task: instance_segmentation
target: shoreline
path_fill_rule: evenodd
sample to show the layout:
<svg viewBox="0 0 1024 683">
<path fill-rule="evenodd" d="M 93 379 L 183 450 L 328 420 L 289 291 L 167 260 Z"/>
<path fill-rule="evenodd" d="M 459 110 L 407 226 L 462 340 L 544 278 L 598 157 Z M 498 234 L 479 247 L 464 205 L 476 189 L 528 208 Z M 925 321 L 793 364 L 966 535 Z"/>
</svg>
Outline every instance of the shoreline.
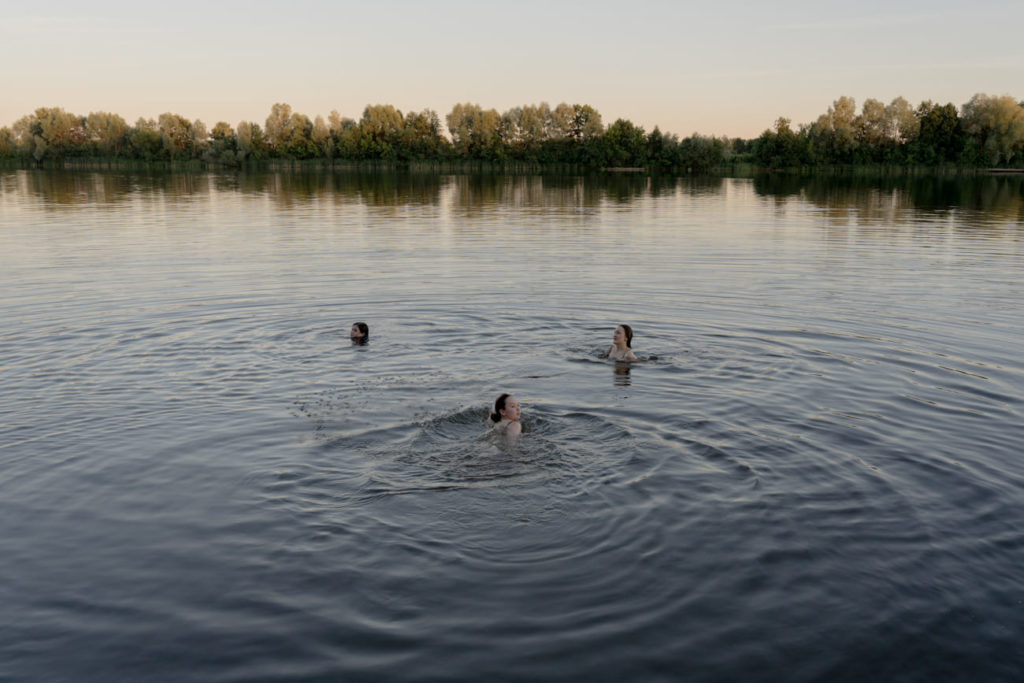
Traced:
<svg viewBox="0 0 1024 683">
<path fill-rule="evenodd" d="M 499 162 L 475 160 L 443 161 L 405 161 L 304 159 L 264 159 L 232 164 L 197 159 L 183 160 L 156 160 L 88 158 L 70 158 L 40 162 L 4 157 L 0 162 L 0 170 L 61 171 L 131 171 L 204 173 L 209 172 L 263 173 L 296 172 L 325 172 L 404 173 L 541 175 L 674 176 L 731 176 L 746 177 L 768 175 L 791 176 L 986 175 L 998 176 L 1024 175 L 1024 167 L 983 168 L 951 165 L 909 166 L 876 164 L 804 166 L 773 168 L 736 160 L 704 168 L 659 169 L 650 167 L 592 167 L 588 165 L 526 162 Z"/>
</svg>

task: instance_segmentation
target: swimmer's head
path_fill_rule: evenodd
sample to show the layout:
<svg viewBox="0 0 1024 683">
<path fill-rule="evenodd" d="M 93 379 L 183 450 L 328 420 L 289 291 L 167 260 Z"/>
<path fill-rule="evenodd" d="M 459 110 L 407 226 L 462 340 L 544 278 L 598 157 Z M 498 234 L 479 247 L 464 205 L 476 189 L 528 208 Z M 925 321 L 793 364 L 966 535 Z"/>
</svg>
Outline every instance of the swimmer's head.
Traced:
<svg viewBox="0 0 1024 683">
<path fill-rule="evenodd" d="M 357 322 L 352 325 L 350 332 L 350 338 L 354 343 L 361 344 L 368 342 L 369 331 L 368 326 L 365 322 Z"/>
<path fill-rule="evenodd" d="M 517 399 L 506 393 L 502 393 L 496 400 L 494 404 L 494 410 L 491 414 L 490 419 L 495 423 L 499 422 L 503 419 L 507 419 L 511 421 L 518 421 L 521 414 L 521 410 Z"/>
<path fill-rule="evenodd" d="M 628 325 L 622 324 L 615 328 L 615 331 L 613 335 L 613 340 L 616 344 L 623 341 L 628 348 L 631 348 L 631 341 L 633 337 L 633 329 Z"/>
</svg>

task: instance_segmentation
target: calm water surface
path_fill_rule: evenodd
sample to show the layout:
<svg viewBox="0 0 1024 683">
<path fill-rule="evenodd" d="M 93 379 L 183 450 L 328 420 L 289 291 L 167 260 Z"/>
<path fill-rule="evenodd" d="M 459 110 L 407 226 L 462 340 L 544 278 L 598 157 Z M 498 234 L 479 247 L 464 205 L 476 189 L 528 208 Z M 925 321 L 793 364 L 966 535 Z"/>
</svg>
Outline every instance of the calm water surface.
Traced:
<svg viewBox="0 0 1024 683">
<path fill-rule="evenodd" d="M 862 680 L 1015 680 L 1024 669 L 1024 179 L 1015 178 L 852 180 L 800 178 L 677 180 L 389 175 L 149 175 L 0 171 L 0 680 Z M 512 448 L 485 436 L 486 406 L 505 390 L 523 402 L 524 437 Z M 625 367 L 599 358 L 619 322 L 633 325 L 639 362 Z M 371 342 L 354 348 L 346 334 L 356 319 L 370 323 Z"/>
</svg>

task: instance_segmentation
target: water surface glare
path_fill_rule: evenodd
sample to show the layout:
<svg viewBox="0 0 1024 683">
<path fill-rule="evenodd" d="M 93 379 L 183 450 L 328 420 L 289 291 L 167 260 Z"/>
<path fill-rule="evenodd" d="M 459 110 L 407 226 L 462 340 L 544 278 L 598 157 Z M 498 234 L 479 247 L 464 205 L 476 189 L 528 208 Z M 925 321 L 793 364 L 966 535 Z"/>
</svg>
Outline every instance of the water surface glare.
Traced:
<svg viewBox="0 0 1024 683">
<path fill-rule="evenodd" d="M 157 174 L 0 171 L 0 679 L 7 680 L 1014 680 L 1024 671 L 1024 359 L 1024 178 L 805 179 L 676 179 L 344 174 Z M 512 448 L 484 434 L 488 406 L 504 390 L 522 402 L 524 435 Z M 600 358 L 619 322 L 633 325 L 639 363 L 619 365 Z M 370 344 L 353 347 L 347 329 L 358 319 L 370 323 Z"/>
</svg>

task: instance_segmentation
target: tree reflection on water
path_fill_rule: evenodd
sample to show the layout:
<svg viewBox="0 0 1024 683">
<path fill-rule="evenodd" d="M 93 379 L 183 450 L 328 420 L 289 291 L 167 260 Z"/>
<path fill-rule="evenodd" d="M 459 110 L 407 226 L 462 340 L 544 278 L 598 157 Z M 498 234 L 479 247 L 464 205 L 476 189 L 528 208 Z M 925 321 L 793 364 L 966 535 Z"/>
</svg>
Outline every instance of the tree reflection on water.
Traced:
<svg viewBox="0 0 1024 683">
<path fill-rule="evenodd" d="M 628 205 L 645 199 L 676 195 L 704 197 L 725 193 L 728 183 L 751 183 L 755 196 L 783 208 L 791 198 L 806 201 L 823 210 L 828 220 L 864 224 L 884 223 L 903 210 L 942 215 L 951 210 L 984 213 L 985 224 L 1004 221 L 1024 223 L 1024 174 L 996 175 L 908 175 L 764 174 L 741 180 L 718 177 L 682 177 L 624 173 L 577 175 L 444 174 L 428 171 L 313 171 L 204 173 L 40 170 L 0 171 L 0 189 L 38 198 L 43 207 L 86 206 L 113 209 L 137 195 L 172 200 L 228 193 L 262 196 L 279 208 L 289 208 L 315 201 L 363 205 L 375 208 L 448 205 L 456 214 L 469 215 L 488 207 L 539 207 L 569 210 L 596 208 L 604 204 Z"/>
</svg>

